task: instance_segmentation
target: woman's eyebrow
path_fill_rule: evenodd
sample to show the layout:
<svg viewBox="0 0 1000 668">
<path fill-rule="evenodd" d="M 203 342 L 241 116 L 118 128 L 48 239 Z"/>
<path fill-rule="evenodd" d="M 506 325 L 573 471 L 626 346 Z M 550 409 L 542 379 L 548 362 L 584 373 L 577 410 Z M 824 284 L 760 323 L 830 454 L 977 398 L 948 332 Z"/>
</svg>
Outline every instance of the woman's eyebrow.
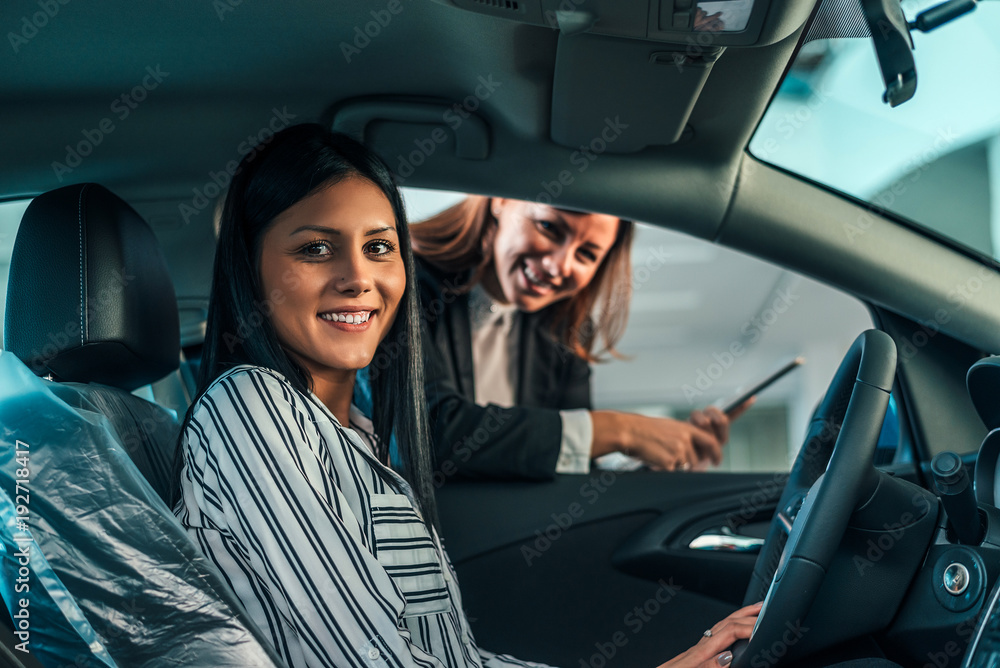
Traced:
<svg viewBox="0 0 1000 668">
<path fill-rule="evenodd" d="M 335 235 L 342 235 L 341 231 L 337 229 L 329 227 L 317 225 L 303 225 L 291 232 L 289 236 L 293 236 L 304 231 L 310 231 Z M 364 236 L 371 236 L 388 231 L 395 231 L 395 227 L 391 226 L 385 226 L 371 229 L 365 232 Z"/>
</svg>

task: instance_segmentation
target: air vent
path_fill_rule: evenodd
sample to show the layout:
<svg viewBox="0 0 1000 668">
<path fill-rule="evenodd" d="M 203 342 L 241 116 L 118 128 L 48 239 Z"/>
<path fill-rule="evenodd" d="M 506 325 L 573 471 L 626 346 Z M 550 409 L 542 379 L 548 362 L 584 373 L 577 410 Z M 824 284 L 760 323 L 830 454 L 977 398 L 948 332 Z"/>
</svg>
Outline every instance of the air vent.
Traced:
<svg viewBox="0 0 1000 668">
<path fill-rule="evenodd" d="M 473 0 L 476 4 L 486 6 L 491 8 L 516 12 L 520 11 L 519 3 L 514 0 Z"/>
</svg>

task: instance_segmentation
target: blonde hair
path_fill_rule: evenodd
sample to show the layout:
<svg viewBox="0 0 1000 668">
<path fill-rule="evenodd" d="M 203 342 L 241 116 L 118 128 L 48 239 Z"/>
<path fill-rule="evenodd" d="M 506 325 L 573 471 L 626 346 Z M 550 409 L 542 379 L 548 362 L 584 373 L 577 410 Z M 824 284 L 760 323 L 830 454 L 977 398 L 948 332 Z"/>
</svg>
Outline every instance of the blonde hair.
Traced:
<svg viewBox="0 0 1000 668">
<path fill-rule="evenodd" d="M 615 240 L 589 284 L 572 297 L 551 305 L 553 336 L 575 354 L 588 362 L 600 361 L 603 354 L 621 357 L 614 348 L 625 332 L 632 289 L 631 276 L 631 250 L 634 228 L 632 221 L 620 219 Z M 439 269 L 456 273 L 472 270 L 472 275 L 461 291 L 467 291 L 479 282 L 493 266 L 492 246 L 498 223 L 491 210 L 492 198 L 472 194 L 457 204 L 422 222 L 412 224 L 410 229 L 414 253 Z M 593 314 L 596 308 L 600 315 L 599 324 L 594 324 Z M 593 352 L 599 339 L 602 344 L 598 352 Z"/>
</svg>

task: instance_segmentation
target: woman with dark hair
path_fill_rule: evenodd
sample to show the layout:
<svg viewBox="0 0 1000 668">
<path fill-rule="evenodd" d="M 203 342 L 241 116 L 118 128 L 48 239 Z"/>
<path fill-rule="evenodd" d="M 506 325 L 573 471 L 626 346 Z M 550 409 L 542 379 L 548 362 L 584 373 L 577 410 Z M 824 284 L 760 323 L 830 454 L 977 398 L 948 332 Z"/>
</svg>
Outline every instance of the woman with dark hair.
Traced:
<svg viewBox="0 0 1000 668">
<path fill-rule="evenodd" d="M 593 458 L 619 450 L 659 470 L 686 470 L 721 461 L 721 448 L 728 439 L 730 419 L 743 413 L 750 402 L 728 416 L 715 407 L 693 412 L 687 421 L 591 409 L 590 366 L 605 354 L 619 356 L 614 348 L 624 333 L 631 294 L 630 252 L 634 226 L 631 221 L 518 200 L 470 196 L 458 204 L 412 228 L 425 324 L 427 391 L 436 459 L 435 484 L 455 473 L 476 477 L 551 478 L 554 473 L 586 473 Z"/>
<path fill-rule="evenodd" d="M 360 144 L 313 124 L 282 130 L 253 160 L 243 160 L 227 195 L 218 245 L 198 397 L 189 410 L 181 438 L 184 463 L 177 515 L 208 557 L 217 564 L 247 611 L 289 666 L 435 666 L 460 667 L 533 665 L 477 648 L 462 608 L 457 582 L 437 535 L 424 410 L 419 320 L 409 233 L 400 197 L 385 166 Z M 759 607 L 749 607 L 726 618 L 673 665 L 711 664 L 735 639 L 748 637 Z M 370 366 L 374 413 L 371 422 L 350 404 L 357 370 Z M 389 438 L 396 443 L 390 463 Z"/>
</svg>

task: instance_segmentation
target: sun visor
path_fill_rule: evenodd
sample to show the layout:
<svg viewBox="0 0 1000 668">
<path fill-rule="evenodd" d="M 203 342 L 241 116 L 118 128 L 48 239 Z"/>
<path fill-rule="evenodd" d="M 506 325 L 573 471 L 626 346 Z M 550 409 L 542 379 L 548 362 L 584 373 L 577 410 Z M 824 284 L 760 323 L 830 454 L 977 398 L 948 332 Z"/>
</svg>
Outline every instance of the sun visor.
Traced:
<svg viewBox="0 0 1000 668">
<path fill-rule="evenodd" d="M 723 49 L 670 49 L 658 43 L 585 34 L 559 35 L 552 98 L 551 137 L 557 144 L 578 149 L 582 154 L 632 153 L 650 146 L 671 145 L 681 138 L 692 110 L 715 62 Z"/>
</svg>

